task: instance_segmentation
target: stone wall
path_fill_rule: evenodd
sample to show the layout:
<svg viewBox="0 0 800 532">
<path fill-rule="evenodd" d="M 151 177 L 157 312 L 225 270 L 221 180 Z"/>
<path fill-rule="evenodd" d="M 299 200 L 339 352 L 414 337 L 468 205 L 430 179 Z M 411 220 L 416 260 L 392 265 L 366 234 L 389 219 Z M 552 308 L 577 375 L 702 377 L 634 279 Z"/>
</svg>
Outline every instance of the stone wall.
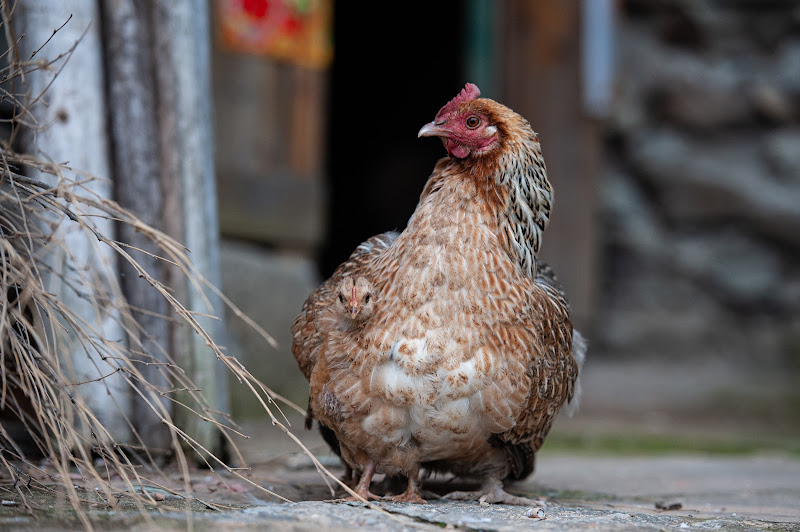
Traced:
<svg viewBox="0 0 800 532">
<path fill-rule="evenodd" d="M 678 0 L 622 2 L 620 10 L 618 96 L 607 136 L 609 167 L 600 191 L 603 208 L 604 260 L 594 343 L 597 352 L 624 357 L 653 357 L 681 360 L 715 357 L 756 367 L 800 368 L 800 2 Z"/>
</svg>

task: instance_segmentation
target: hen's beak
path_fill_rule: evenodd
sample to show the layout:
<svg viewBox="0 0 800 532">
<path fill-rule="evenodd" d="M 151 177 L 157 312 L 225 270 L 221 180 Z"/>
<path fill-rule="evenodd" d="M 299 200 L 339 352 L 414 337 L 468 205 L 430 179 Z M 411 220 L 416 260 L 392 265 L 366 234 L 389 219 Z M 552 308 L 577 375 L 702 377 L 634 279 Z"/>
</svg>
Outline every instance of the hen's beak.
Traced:
<svg viewBox="0 0 800 532">
<path fill-rule="evenodd" d="M 419 130 L 418 134 L 418 138 L 423 137 L 439 136 L 440 137 L 444 136 L 445 137 L 449 136 L 453 133 L 451 131 L 443 127 L 444 123 L 438 124 L 431 122 L 426 124 Z"/>
<path fill-rule="evenodd" d="M 355 305 L 353 305 L 349 307 L 348 311 L 353 318 L 355 318 L 357 314 L 358 314 L 360 310 L 359 306 Z"/>
</svg>

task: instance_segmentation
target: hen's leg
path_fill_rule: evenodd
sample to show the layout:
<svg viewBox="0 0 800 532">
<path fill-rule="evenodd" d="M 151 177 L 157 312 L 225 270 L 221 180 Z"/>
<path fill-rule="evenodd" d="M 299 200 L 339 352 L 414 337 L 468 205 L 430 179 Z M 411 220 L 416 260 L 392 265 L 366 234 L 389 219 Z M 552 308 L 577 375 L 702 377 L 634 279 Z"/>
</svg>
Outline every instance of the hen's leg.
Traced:
<svg viewBox="0 0 800 532">
<path fill-rule="evenodd" d="M 375 500 L 380 499 L 380 497 L 370 492 L 369 489 L 372 478 L 375 472 L 375 467 L 372 461 L 368 461 L 364 468 L 360 481 L 354 490 L 359 496 L 367 500 Z M 345 500 L 356 501 L 361 499 L 352 496 L 345 498 Z"/>
<path fill-rule="evenodd" d="M 426 503 L 426 502 L 421 496 L 417 479 L 418 477 L 418 472 L 414 472 L 408 475 L 408 482 L 406 490 L 400 495 L 389 497 L 389 499 L 395 502 Z"/>
<path fill-rule="evenodd" d="M 493 476 L 485 479 L 480 490 L 476 491 L 458 491 L 452 492 L 444 496 L 445 499 L 475 501 L 480 501 L 498 504 L 521 505 L 525 506 L 538 504 L 532 499 L 512 495 L 503 490 L 502 482 L 497 478 Z"/>
</svg>

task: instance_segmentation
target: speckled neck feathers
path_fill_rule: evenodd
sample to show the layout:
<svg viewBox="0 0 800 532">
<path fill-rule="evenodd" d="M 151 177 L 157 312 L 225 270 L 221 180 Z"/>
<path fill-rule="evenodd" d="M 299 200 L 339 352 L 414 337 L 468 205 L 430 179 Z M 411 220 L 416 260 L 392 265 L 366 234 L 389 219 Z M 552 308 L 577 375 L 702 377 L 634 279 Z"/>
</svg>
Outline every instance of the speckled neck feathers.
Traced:
<svg viewBox="0 0 800 532">
<path fill-rule="evenodd" d="M 537 135 L 523 117 L 492 100 L 479 99 L 487 113 L 502 115 L 502 120 L 497 121 L 500 134 L 500 141 L 497 147 L 485 154 L 471 156 L 465 159 L 448 158 L 442 159 L 434 172 L 434 176 L 442 176 L 450 174 L 471 176 L 490 201 L 497 202 L 495 208 L 502 239 L 507 246 L 507 250 L 523 274 L 532 279 L 536 276 L 536 260 L 549 219 L 553 200 L 553 190 L 547 178 L 546 167 Z M 436 179 L 431 179 L 423 195 L 439 186 Z"/>
<path fill-rule="evenodd" d="M 553 190 L 547 178 L 545 165 L 535 133 L 531 132 L 531 137 L 519 143 L 509 143 L 500 160 L 501 171 L 495 175 L 496 183 L 507 193 L 505 209 L 499 212 L 501 228 L 505 231 L 512 253 L 518 265 L 527 276 L 533 278 L 536 273 L 536 259 L 541 245 L 542 237 L 548 223 L 553 199 Z"/>
</svg>

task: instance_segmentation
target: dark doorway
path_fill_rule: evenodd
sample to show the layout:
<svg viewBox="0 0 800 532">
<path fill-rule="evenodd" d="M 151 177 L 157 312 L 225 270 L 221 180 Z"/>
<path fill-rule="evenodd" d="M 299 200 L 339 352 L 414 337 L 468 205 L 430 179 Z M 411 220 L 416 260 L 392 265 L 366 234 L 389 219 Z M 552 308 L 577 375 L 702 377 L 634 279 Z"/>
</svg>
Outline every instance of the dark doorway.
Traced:
<svg viewBox="0 0 800 532">
<path fill-rule="evenodd" d="M 437 160 L 445 154 L 441 143 L 431 139 L 417 139 L 418 129 L 433 118 L 440 107 L 456 94 L 467 80 L 463 79 L 463 37 L 465 1 L 417 1 L 389 4 L 395 8 L 380 13 L 374 4 L 335 2 L 334 27 L 335 51 L 328 107 L 330 111 L 328 137 L 328 196 L 327 235 L 322 245 L 320 261 L 321 274 L 326 277 L 364 240 L 380 232 L 403 228 L 414 209 L 423 186 Z"/>
</svg>

